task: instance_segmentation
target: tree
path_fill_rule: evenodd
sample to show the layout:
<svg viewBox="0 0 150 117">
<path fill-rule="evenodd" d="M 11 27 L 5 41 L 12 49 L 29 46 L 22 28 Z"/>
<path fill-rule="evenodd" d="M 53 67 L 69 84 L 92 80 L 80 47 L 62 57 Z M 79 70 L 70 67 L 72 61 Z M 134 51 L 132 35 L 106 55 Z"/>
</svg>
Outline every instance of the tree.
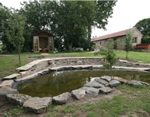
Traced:
<svg viewBox="0 0 150 117">
<path fill-rule="evenodd" d="M 21 65 L 21 61 L 20 54 L 24 44 L 24 40 L 25 40 L 23 36 L 24 27 L 25 23 L 25 17 L 21 15 L 20 15 L 15 12 L 16 13 L 13 13 L 9 20 L 6 22 L 8 26 L 8 27 L 5 28 L 5 31 L 8 39 L 10 43 L 12 43 L 16 50 L 17 50 L 19 59 L 19 65 Z"/>
<path fill-rule="evenodd" d="M 145 18 L 147 19 L 143 19 L 141 20 L 137 23 L 136 24 L 134 27 L 135 27 L 143 34 L 142 43 L 150 43 L 150 18 Z"/>
<path fill-rule="evenodd" d="M 110 40 L 107 45 L 107 48 L 102 47 L 100 46 L 98 47 L 100 51 L 99 51 L 93 54 L 95 55 L 96 55 L 96 56 L 100 54 L 103 55 L 104 55 L 104 60 L 106 61 L 103 66 L 103 69 L 110 69 L 111 74 L 112 72 L 112 66 L 115 65 L 119 58 L 117 56 L 113 48 L 114 48 L 114 43 L 110 38 Z"/>
<path fill-rule="evenodd" d="M 106 27 L 105 27 L 108 23 L 108 18 L 111 18 L 113 13 L 113 8 L 116 4 L 117 0 L 107 1 L 95 0 L 96 5 L 96 9 L 94 10 L 96 10 L 96 14 L 94 14 L 94 16 L 92 20 L 88 19 L 89 24 L 88 29 L 88 34 L 89 46 L 90 48 L 91 34 L 91 28 L 94 27 L 95 27 L 106 30 Z"/>
<path fill-rule="evenodd" d="M 9 21 L 8 20 L 10 16 L 10 9 L 9 9 L 1 3 L 0 4 L 0 41 L 1 39 L 4 46 L 5 48 L 6 46 L 6 50 L 5 51 L 13 52 L 14 50 L 13 46 L 8 40 L 3 27 L 9 27 L 6 25 L 8 24 L 4 24 L 4 26 L 3 26 L 3 22 Z"/>
<path fill-rule="evenodd" d="M 128 59 L 128 54 L 132 47 L 132 43 L 134 38 L 133 39 L 133 34 L 131 30 L 129 30 L 126 34 L 125 47 L 126 55 L 126 59 Z"/>
<path fill-rule="evenodd" d="M 58 23 L 58 28 L 60 28 L 62 32 L 65 43 L 66 48 L 70 51 L 72 50 L 72 46 L 73 47 L 75 42 L 78 42 L 79 39 L 85 38 L 87 37 L 87 28 L 89 24 L 88 19 L 90 22 L 91 18 L 92 20 L 96 11 L 95 8 L 96 7 L 95 2 L 91 1 L 87 2 L 81 1 L 60 1 L 59 6 L 57 10 L 56 18 L 59 22 Z"/>
</svg>

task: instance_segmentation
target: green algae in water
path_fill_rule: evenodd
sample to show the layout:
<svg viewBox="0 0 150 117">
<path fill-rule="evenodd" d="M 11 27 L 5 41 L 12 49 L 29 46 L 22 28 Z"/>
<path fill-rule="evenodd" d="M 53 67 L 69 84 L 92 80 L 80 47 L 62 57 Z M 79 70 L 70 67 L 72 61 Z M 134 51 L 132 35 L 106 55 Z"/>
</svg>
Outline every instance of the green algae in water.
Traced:
<svg viewBox="0 0 150 117">
<path fill-rule="evenodd" d="M 24 84 L 19 87 L 19 92 L 25 94 L 32 96 L 44 97 L 51 96 L 55 96 L 61 94 L 65 92 L 71 92 L 72 90 L 80 88 L 84 86 L 84 84 L 85 84 L 90 81 L 91 77 L 98 77 L 106 75 L 110 75 L 110 71 L 91 70 L 82 70 L 78 71 L 67 71 L 57 72 L 53 72 L 41 77 L 36 78 L 34 81 Z M 125 79 L 134 80 L 139 80 L 147 82 L 150 82 L 150 73 L 148 72 L 127 71 L 126 71 L 114 70 L 112 73 L 113 76 L 116 76 L 121 77 Z"/>
</svg>

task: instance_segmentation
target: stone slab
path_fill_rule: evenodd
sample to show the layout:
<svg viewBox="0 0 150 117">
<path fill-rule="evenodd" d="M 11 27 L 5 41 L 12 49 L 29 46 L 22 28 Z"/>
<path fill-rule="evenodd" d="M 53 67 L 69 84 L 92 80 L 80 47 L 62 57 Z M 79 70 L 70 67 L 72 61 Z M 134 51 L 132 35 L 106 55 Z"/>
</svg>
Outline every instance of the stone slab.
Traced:
<svg viewBox="0 0 150 117">
<path fill-rule="evenodd" d="M 21 75 L 17 73 L 14 73 L 14 74 L 4 77 L 3 80 L 7 80 L 16 79 Z"/>
<path fill-rule="evenodd" d="M 6 97 L 9 102 L 15 104 L 22 106 L 24 102 L 33 97 L 23 94 L 7 94 Z"/>
<path fill-rule="evenodd" d="M 61 94 L 57 96 L 53 97 L 53 103 L 57 105 L 59 105 L 66 104 L 69 99 L 71 96 L 72 95 L 68 92 Z"/>
<path fill-rule="evenodd" d="M 123 84 L 124 84 L 128 82 L 128 80 L 118 77 L 116 77 L 116 76 L 112 78 L 115 80 L 121 81 L 119 82 Z"/>
<path fill-rule="evenodd" d="M 103 87 L 99 89 L 100 91 L 100 93 L 102 93 L 106 94 L 112 92 L 112 89 L 109 87 Z"/>
<path fill-rule="evenodd" d="M 25 71 L 31 68 L 32 66 L 33 65 L 28 65 L 27 63 L 27 65 L 19 67 L 19 68 L 16 69 L 19 71 L 21 70 Z"/>
<path fill-rule="evenodd" d="M 27 108 L 28 111 L 32 111 L 32 112 L 40 114 L 41 113 L 43 113 L 47 111 L 47 108 L 49 104 L 52 104 L 52 98 L 50 97 L 38 98 L 40 97 L 35 97 L 33 98 L 32 98 L 24 102 L 23 107 Z"/>
<path fill-rule="evenodd" d="M 110 82 L 112 78 L 110 77 L 112 76 L 102 76 L 101 79 L 103 79 L 109 82 Z"/>
<path fill-rule="evenodd" d="M 4 97 L 8 94 L 15 94 L 19 92 L 15 89 L 10 88 L 10 87 L 7 86 L 5 87 L 0 88 L 0 97 Z"/>
<path fill-rule="evenodd" d="M 85 90 L 81 89 L 76 89 L 75 91 L 74 89 L 71 93 L 71 94 L 73 98 L 78 100 L 82 98 L 84 98 L 84 97 L 86 94 Z"/>
<path fill-rule="evenodd" d="M 99 89 L 90 87 L 82 87 L 82 89 L 86 91 L 86 93 L 92 96 L 98 96 L 99 94 Z"/>
<path fill-rule="evenodd" d="M 12 87 L 12 86 L 14 82 L 13 80 L 7 80 L 3 81 L 0 85 L 0 88 L 3 87 L 7 86 Z"/>
<path fill-rule="evenodd" d="M 24 77 L 28 75 L 28 72 L 26 71 L 22 72 L 20 72 L 21 77 Z"/>
<path fill-rule="evenodd" d="M 129 70 L 142 71 L 146 71 L 150 69 L 150 68 L 146 68 L 138 67 L 131 67 L 119 66 L 114 66 L 111 68 L 120 69 Z"/>
<path fill-rule="evenodd" d="M 131 80 L 133 81 L 129 81 L 128 83 L 129 85 L 138 86 L 142 86 L 142 85 L 141 81 Z"/>
<path fill-rule="evenodd" d="M 95 81 L 101 84 L 106 85 L 108 84 L 108 81 L 105 80 L 100 78 L 96 78 Z"/>
<path fill-rule="evenodd" d="M 105 86 L 99 83 L 94 80 L 95 81 L 92 81 L 84 85 L 85 87 L 89 87 L 100 88 Z"/>
<path fill-rule="evenodd" d="M 74 69 L 79 69 L 83 68 L 79 65 L 76 65 L 71 67 Z"/>
<path fill-rule="evenodd" d="M 110 88 L 111 87 L 115 87 L 121 83 L 117 80 L 111 80 L 109 83 Z"/>
<path fill-rule="evenodd" d="M 99 69 L 104 66 L 102 65 L 93 65 L 93 69 Z"/>
</svg>

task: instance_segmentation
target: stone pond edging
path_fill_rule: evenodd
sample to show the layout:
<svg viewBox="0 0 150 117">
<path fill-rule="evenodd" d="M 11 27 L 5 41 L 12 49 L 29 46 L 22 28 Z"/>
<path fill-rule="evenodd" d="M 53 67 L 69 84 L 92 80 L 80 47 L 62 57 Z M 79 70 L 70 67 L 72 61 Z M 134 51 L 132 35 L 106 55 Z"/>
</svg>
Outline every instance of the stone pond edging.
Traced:
<svg viewBox="0 0 150 117">
<path fill-rule="evenodd" d="M 107 94 L 113 91 L 113 87 L 115 87 L 120 84 L 127 84 L 137 86 L 141 86 L 143 85 L 150 86 L 150 84 L 145 82 L 139 81 L 128 81 L 124 79 L 117 77 L 113 77 L 113 79 L 109 76 L 97 77 L 92 80 L 83 87 L 72 91 L 71 93 L 67 92 L 54 97 L 47 97 L 41 98 L 37 97 L 33 97 L 23 94 L 19 94 L 17 90 L 20 85 L 30 81 L 39 76 L 45 75 L 46 74 L 52 71 L 75 70 L 86 69 L 99 69 L 103 66 L 104 60 L 102 57 L 91 58 L 81 57 L 65 57 L 61 58 L 50 58 L 38 60 L 32 62 L 24 66 L 17 68 L 18 72 L 14 74 L 7 76 L 2 79 L 4 80 L 0 85 L 0 97 L 4 97 L 9 101 L 12 103 L 22 106 L 26 108 L 30 111 L 32 111 L 36 113 L 41 113 L 46 112 L 48 105 L 53 104 L 58 105 L 65 104 L 70 100 L 79 100 L 83 98 L 87 95 L 94 96 L 94 97 L 99 95 L 100 94 Z M 119 62 L 117 62 L 116 66 L 113 66 L 113 68 L 118 69 L 132 70 L 139 71 L 149 71 L 150 69 L 150 65 L 148 64 L 135 63 L 124 60 L 119 60 Z"/>
</svg>

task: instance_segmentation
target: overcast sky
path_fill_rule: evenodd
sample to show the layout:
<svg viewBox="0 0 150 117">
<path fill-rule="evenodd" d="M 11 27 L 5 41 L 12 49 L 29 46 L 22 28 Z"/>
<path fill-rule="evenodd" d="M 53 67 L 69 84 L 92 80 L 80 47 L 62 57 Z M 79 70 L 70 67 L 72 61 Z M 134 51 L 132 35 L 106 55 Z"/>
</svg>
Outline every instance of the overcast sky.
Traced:
<svg viewBox="0 0 150 117">
<path fill-rule="evenodd" d="M 150 0 L 118 0 L 118 1 L 115 7 L 114 8 L 114 12 L 112 16 L 113 17 L 108 20 L 108 25 L 106 26 L 107 30 L 105 31 L 101 29 L 96 29 L 96 28 L 92 30 L 92 36 L 100 36 L 111 33 L 119 31 L 133 27 L 138 21 L 143 19 L 145 18 L 149 18 L 150 16 Z M 25 1 L 23 0 L 0 0 L 1 3 L 2 1 L 2 4 L 8 7 L 18 8 L 19 9 L 21 5 L 20 6 L 20 2 Z M 27 1 L 29 0 L 24 0 Z"/>
</svg>

